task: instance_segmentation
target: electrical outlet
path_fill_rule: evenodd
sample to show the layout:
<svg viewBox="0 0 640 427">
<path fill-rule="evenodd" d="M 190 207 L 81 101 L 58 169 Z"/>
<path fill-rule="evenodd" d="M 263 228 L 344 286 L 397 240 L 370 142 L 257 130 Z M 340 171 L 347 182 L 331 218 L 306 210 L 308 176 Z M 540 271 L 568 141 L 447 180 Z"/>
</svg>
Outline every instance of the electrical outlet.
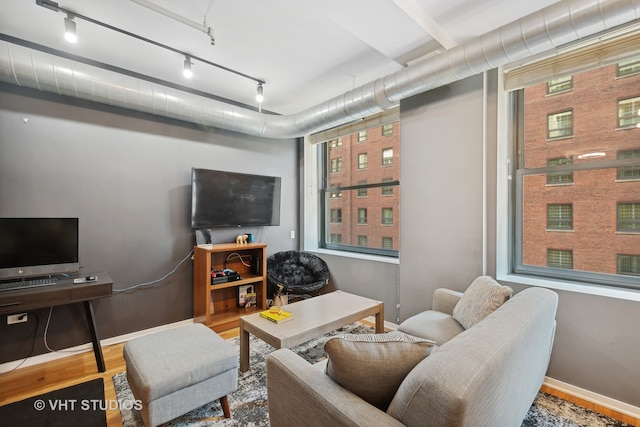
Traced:
<svg viewBox="0 0 640 427">
<path fill-rule="evenodd" d="M 23 313 L 19 314 L 13 315 L 8 315 L 7 318 L 7 324 L 9 325 L 19 323 L 27 322 L 28 318 L 27 313 Z"/>
</svg>

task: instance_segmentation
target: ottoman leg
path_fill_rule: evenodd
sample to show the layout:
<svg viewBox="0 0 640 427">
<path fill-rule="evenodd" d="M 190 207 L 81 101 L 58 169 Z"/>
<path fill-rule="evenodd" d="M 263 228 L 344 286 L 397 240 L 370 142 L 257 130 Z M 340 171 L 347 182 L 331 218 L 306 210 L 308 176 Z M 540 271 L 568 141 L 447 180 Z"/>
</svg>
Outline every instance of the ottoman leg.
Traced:
<svg viewBox="0 0 640 427">
<path fill-rule="evenodd" d="M 229 404 L 227 394 L 219 399 L 220 402 L 222 407 L 224 416 L 226 418 L 231 418 Z"/>
</svg>

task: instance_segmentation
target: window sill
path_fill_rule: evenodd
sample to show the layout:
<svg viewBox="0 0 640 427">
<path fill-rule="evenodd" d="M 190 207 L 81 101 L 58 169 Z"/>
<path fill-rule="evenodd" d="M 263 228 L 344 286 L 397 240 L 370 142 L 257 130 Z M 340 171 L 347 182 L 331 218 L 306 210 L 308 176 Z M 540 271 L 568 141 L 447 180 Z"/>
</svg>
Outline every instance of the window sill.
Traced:
<svg viewBox="0 0 640 427">
<path fill-rule="evenodd" d="M 497 280 L 529 286 L 536 286 L 591 295 L 633 301 L 640 301 L 640 290 L 627 289 L 597 285 L 548 279 L 536 278 L 528 276 L 512 274 L 497 274 Z"/>
<path fill-rule="evenodd" d="M 365 254 L 356 252 L 342 251 L 326 249 L 317 248 L 313 249 L 309 248 L 304 249 L 310 252 L 329 255 L 341 257 L 358 259 L 362 260 L 378 262 L 390 264 L 399 264 L 399 259 L 397 258 L 381 256 L 377 255 Z"/>
</svg>

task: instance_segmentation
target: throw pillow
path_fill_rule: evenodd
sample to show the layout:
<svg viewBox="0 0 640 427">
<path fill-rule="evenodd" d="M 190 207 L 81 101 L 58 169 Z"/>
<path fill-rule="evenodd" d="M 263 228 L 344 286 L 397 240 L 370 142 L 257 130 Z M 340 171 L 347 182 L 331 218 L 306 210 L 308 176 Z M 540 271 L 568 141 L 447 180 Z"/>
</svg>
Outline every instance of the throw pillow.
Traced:
<svg viewBox="0 0 640 427">
<path fill-rule="evenodd" d="M 325 372 L 337 383 L 385 412 L 402 381 L 415 365 L 429 355 L 437 346 L 434 341 L 416 337 L 400 332 L 395 331 L 390 333 L 378 334 L 347 334 L 330 338 L 325 344 L 324 348 L 328 358 Z"/>
<path fill-rule="evenodd" d="M 499 307 L 512 296 L 513 291 L 510 287 L 501 285 L 492 278 L 488 276 L 480 276 L 473 281 L 454 308 L 453 313 L 453 318 L 461 324 L 466 329 L 470 328 Z"/>
</svg>

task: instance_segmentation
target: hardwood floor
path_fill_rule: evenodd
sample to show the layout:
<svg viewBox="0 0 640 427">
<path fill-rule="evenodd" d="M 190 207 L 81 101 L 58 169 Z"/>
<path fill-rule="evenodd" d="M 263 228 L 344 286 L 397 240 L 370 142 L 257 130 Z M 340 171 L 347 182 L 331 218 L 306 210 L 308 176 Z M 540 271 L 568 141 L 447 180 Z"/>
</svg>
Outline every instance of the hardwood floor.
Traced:
<svg viewBox="0 0 640 427">
<path fill-rule="evenodd" d="M 44 393 L 102 377 L 105 385 L 105 400 L 114 402 L 116 398 L 112 376 L 125 370 L 125 363 L 122 355 L 123 343 L 102 348 L 107 370 L 103 373 L 97 372 L 94 356 L 92 350 L 38 365 L 22 368 L 7 374 L 0 375 L 0 406 L 18 401 Z M 543 385 L 541 390 L 634 426 L 640 427 L 640 420 L 571 396 Z M 107 423 L 109 427 L 122 427 L 120 412 L 115 409 L 107 411 Z M 225 339 L 238 336 L 239 332 L 238 327 L 219 334 Z"/>
</svg>

